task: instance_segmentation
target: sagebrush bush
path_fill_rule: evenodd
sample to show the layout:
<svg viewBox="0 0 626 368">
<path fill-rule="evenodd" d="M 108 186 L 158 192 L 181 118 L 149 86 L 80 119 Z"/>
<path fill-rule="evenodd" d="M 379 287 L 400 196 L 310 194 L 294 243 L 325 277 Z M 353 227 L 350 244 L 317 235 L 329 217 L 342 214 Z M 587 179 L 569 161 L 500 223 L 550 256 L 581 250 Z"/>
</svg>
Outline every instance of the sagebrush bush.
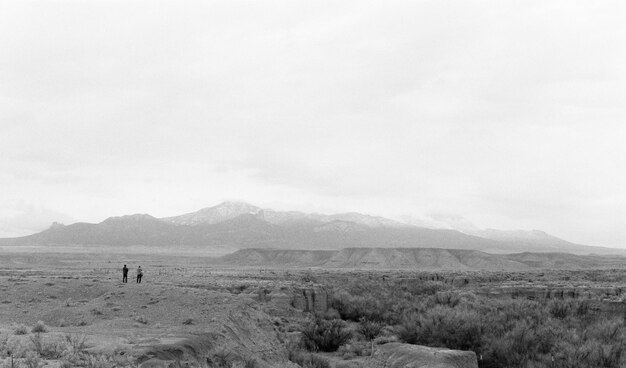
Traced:
<svg viewBox="0 0 626 368">
<path fill-rule="evenodd" d="M 95 355 L 90 354 L 85 356 L 84 361 L 84 368 L 113 368 L 115 363 L 111 357 L 103 354 Z"/>
<path fill-rule="evenodd" d="M 243 368 L 256 368 L 258 367 L 258 363 L 256 359 L 251 357 L 244 357 L 246 358 L 242 358 L 242 364 Z"/>
<path fill-rule="evenodd" d="M 233 352 L 227 349 L 219 349 L 211 353 L 210 357 L 207 358 L 207 363 L 211 363 L 213 367 L 214 366 L 220 368 L 229 368 L 234 361 L 235 356 Z"/>
<path fill-rule="evenodd" d="M 320 318 L 332 320 L 333 319 L 341 319 L 341 316 L 338 311 L 331 307 L 324 312 L 325 313 L 316 314 L 316 316 L 320 317 Z"/>
<path fill-rule="evenodd" d="M 563 319 L 570 315 L 571 309 L 571 305 L 568 301 L 556 299 L 557 300 L 552 300 L 549 304 L 549 311 L 551 315 L 555 318 Z"/>
<path fill-rule="evenodd" d="M 331 368 L 330 363 L 325 359 L 311 353 L 306 352 L 299 350 L 289 350 L 288 359 L 304 368 Z"/>
<path fill-rule="evenodd" d="M 36 333 L 44 333 L 48 331 L 48 329 L 44 322 L 40 320 L 41 321 L 37 321 L 37 322 L 33 327 L 31 332 Z"/>
<path fill-rule="evenodd" d="M 36 333 L 30 336 L 30 341 L 34 350 L 39 354 L 37 355 L 42 355 L 43 353 L 44 346 L 43 337 L 42 339 L 41 333 Z"/>
<path fill-rule="evenodd" d="M 148 324 L 148 322 L 147 318 L 143 315 L 139 315 L 134 318 L 134 322 L 135 321 L 142 324 Z"/>
<path fill-rule="evenodd" d="M 331 301 L 331 307 L 337 311 L 343 320 L 349 320 L 357 322 L 362 318 L 366 318 L 369 320 L 382 321 L 386 320 L 386 312 L 391 308 L 385 303 L 384 299 L 380 299 L 372 295 L 360 296 L 353 296 L 345 292 L 340 292 L 335 295 Z"/>
<path fill-rule="evenodd" d="M 381 334 L 383 329 L 385 326 L 383 323 L 375 321 L 371 321 L 363 317 L 359 322 L 357 330 L 367 341 L 373 340 Z"/>
<path fill-rule="evenodd" d="M 17 335 L 23 335 L 28 334 L 29 330 L 28 327 L 22 324 L 19 324 L 14 330 L 14 334 Z"/>
<path fill-rule="evenodd" d="M 258 363 L 256 359 L 251 356 L 242 356 L 238 354 L 234 351 L 227 348 L 220 348 L 222 349 L 212 350 L 206 358 L 206 362 L 209 367 L 224 368 L 238 367 L 249 368 L 254 368 L 258 367 Z"/>
<path fill-rule="evenodd" d="M 32 351 L 27 351 L 23 360 L 24 363 L 27 368 L 40 368 L 42 365 L 42 361 L 40 357 L 36 352 Z"/>
<path fill-rule="evenodd" d="M 585 340 L 589 340 L 593 339 L 605 344 L 609 344 L 618 341 L 626 341 L 626 332 L 623 319 L 613 318 L 615 319 L 608 319 L 602 320 L 586 328 L 582 337 Z"/>
<path fill-rule="evenodd" d="M 442 292 L 437 292 L 434 296 L 436 303 L 447 306 L 454 307 L 460 303 L 461 299 L 459 293 L 452 291 L 440 291 Z"/>
<path fill-rule="evenodd" d="M 49 341 L 45 342 L 43 347 L 43 351 L 41 355 L 47 359 L 58 359 L 62 357 L 67 351 L 69 347 L 63 342 L 65 341 L 56 338 Z"/>
<path fill-rule="evenodd" d="M 344 359 L 350 359 L 359 356 L 364 356 L 371 355 L 372 351 L 369 343 L 365 341 L 357 341 L 353 340 L 348 343 L 340 347 L 337 351 L 342 355 Z"/>
<path fill-rule="evenodd" d="M 577 300 L 575 304 L 575 311 L 577 316 L 579 317 L 583 317 L 589 314 L 590 308 L 589 301 L 587 300 Z"/>
<path fill-rule="evenodd" d="M 448 307 L 439 306 L 428 311 L 422 315 L 408 317 L 398 328 L 398 336 L 401 341 L 408 343 L 444 347 L 463 350 L 479 350 L 482 338 L 482 320 L 479 314 L 470 310 L 459 310 Z"/>
<path fill-rule="evenodd" d="M 0 334 L 0 355 L 4 356 L 6 353 L 6 351 L 8 344 L 9 335 L 7 334 Z"/>
<path fill-rule="evenodd" d="M 308 323 L 301 329 L 303 345 L 310 351 L 317 351 L 332 352 L 337 350 L 342 345 L 349 341 L 352 336 L 351 332 L 346 327 L 345 322 L 337 319 L 333 320 L 326 320 L 317 318 Z"/>
<path fill-rule="evenodd" d="M 68 333 L 63 336 L 64 340 L 68 345 L 71 350 L 74 354 L 83 352 L 88 346 L 86 339 L 86 334 L 76 334 Z"/>
</svg>

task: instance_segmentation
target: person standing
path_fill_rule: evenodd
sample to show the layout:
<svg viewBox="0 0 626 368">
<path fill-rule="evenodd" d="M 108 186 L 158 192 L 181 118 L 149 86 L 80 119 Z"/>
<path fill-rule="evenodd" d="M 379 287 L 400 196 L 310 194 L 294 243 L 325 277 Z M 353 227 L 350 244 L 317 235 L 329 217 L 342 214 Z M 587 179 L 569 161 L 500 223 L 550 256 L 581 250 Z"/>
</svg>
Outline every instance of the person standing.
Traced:
<svg viewBox="0 0 626 368">
<path fill-rule="evenodd" d="M 123 274 L 123 283 L 127 283 L 128 273 L 129 270 L 126 265 L 124 265 L 122 270 Z"/>
<path fill-rule="evenodd" d="M 137 281 L 135 282 L 140 283 L 141 283 L 142 275 L 143 277 L 143 271 L 140 265 L 137 270 Z"/>
</svg>

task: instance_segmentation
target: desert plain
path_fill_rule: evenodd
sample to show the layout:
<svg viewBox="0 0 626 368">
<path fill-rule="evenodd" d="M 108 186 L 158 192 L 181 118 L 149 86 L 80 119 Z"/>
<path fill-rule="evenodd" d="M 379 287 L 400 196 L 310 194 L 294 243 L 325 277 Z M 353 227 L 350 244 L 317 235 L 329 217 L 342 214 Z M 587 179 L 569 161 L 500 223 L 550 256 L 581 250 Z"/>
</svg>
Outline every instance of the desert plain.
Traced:
<svg viewBox="0 0 626 368">
<path fill-rule="evenodd" d="M 141 248 L 125 253 L 113 253 L 99 249 L 58 249 L 54 251 L 4 247 L 0 253 L 0 363 L 5 367 L 281 367 L 616 367 L 624 366 L 625 316 L 623 297 L 626 281 L 623 268 L 506 271 L 328 268 L 295 266 L 279 268 L 261 264 L 251 265 L 233 264 L 232 259 L 211 254 L 148 252 Z M 141 283 L 136 283 L 135 271 L 140 264 L 145 272 Z M 130 267 L 128 283 L 122 283 L 122 265 Z"/>
</svg>

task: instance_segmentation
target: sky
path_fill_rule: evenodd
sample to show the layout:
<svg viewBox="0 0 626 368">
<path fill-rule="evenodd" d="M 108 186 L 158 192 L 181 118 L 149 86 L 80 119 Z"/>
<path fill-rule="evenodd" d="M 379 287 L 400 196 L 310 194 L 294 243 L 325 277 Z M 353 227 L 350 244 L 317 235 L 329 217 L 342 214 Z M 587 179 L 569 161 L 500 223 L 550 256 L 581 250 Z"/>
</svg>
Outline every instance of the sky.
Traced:
<svg viewBox="0 0 626 368">
<path fill-rule="evenodd" d="M 41 231 L 54 222 L 99 222 L 111 216 L 146 212 L 157 217 L 178 215 L 233 199 L 275 209 L 328 213 L 354 211 L 419 223 L 464 223 L 481 228 L 512 229 L 539 229 L 580 244 L 626 248 L 626 24 L 626 3 L 619 1 L 419 1 L 114 1 L 0 1 L 0 237 L 19 236 Z"/>
</svg>

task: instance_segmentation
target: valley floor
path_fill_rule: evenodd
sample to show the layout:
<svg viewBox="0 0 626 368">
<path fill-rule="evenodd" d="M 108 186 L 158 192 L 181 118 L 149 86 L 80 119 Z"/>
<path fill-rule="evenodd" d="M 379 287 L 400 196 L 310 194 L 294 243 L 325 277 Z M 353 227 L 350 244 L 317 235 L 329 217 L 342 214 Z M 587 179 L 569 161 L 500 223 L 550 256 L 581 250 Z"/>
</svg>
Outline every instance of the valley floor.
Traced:
<svg viewBox="0 0 626 368">
<path fill-rule="evenodd" d="M 130 366 L 180 366 L 184 361 L 188 366 L 269 367 L 328 366 L 339 367 L 392 366 L 393 357 L 416 354 L 418 360 L 439 359 L 462 362 L 462 367 L 516 366 L 516 361 L 500 361 L 503 347 L 494 346 L 489 333 L 478 324 L 475 340 L 441 344 L 437 336 L 413 336 L 411 331 L 425 328 L 428 318 L 445 317 L 456 321 L 462 312 L 477 318 L 476 311 L 498 309 L 503 313 L 525 305 L 547 315 L 539 322 L 526 326 L 529 330 L 545 324 L 557 332 L 562 328 L 591 328 L 596 318 L 613 321 L 625 315 L 623 293 L 626 289 L 626 276 L 619 270 L 504 272 L 440 272 L 360 270 L 290 269 L 216 266 L 210 257 L 166 254 L 140 254 L 0 252 L 0 365 L 9 366 L 9 351 L 21 366 L 40 367 L 45 364 L 54 367 L 84 366 L 97 367 Z M 302 332 L 314 324 L 326 326 L 324 321 L 337 321 L 351 334 L 335 352 L 302 353 Z M 549 351 L 527 351 L 525 361 L 542 368 L 541 362 L 562 358 L 560 347 L 555 345 Z M 417 351 L 402 342 L 463 350 L 469 353 L 449 351 L 450 358 L 437 349 Z M 369 343 L 362 331 L 369 321 L 380 328 Z M 515 338 L 515 324 L 501 332 L 502 339 Z M 135 282 L 135 270 L 141 264 L 145 274 L 141 284 Z M 130 268 L 128 283 L 122 283 L 121 267 L 125 264 Z M 624 325 L 616 325 L 619 341 L 626 342 Z M 582 349 L 588 342 L 571 341 L 572 349 Z M 624 364 L 624 355 L 616 358 L 617 364 Z M 589 321 L 579 325 L 583 317 Z"/>
</svg>

